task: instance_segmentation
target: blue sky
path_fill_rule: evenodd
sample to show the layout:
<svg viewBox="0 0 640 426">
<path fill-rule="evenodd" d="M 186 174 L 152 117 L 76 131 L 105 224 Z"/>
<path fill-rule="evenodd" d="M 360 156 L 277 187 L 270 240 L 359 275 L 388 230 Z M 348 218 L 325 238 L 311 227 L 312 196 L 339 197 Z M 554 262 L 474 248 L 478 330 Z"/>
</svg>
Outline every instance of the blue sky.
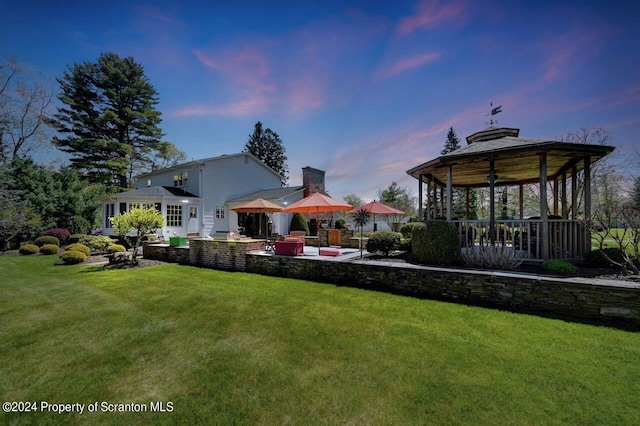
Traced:
<svg viewBox="0 0 640 426">
<path fill-rule="evenodd" d="M 337 1 L 146 1 L 51 1 L 1 0 L 0 53 L 35 69 L 52 81 L 75 62 L 94 61 L 105 51 L 136 58 L 159 93 L 165 136 L 192 159 L 241 152 L 257 120 L 278 133 L 284 142 L 290 170 L 290 185 L 301 185 L 301 167 L 309 166 L 325 170 L 327 191 L 337 199 L 352 192 L 367 200 L 395 181 L 417 195 L 417 182 L 404 171 L 439 155 L 451 125 L 463 142 L 465 137 L 488 126 L 490 103 L 503 106 L 498 125 L 521 128 L 520 136 L 551 140 L 582 127 L 603 127 L 611 132 L 622 165 L 629 168 L 640 161 L 640 38 L 640 1 Z"/>
</svg>

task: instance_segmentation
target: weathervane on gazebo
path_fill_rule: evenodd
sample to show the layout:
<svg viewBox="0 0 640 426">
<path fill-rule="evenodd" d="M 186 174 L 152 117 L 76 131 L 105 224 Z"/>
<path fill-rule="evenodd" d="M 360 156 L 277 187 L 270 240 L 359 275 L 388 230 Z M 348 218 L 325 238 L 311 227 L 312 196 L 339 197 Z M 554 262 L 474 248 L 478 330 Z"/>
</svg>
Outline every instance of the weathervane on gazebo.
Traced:
<svg viewBox="0 0 640 426">
<path fill-rule="evenodd" d="M 493 116 L 498 114 L 502 112 L 501 107 L 502 109 L 502 105 L 498 106 L 494 108 L 493 105 L 492 101 L 490 104 L 491 108 L 491 110 L 489 114 L 486 114 L 486 116 Z M 491 126 L 495 125 L 493 124 L 498 124 L 498 121 L 492 118 L 487 124 Z"/>
</svg>

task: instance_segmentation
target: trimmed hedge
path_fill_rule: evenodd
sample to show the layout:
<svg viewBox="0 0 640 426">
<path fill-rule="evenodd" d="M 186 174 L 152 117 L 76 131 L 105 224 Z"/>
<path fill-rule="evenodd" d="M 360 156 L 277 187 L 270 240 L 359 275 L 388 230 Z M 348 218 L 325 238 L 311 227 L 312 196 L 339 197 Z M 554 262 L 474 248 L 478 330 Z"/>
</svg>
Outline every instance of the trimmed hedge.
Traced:
<svg viewBox="0 0 640 426">
<path fill-rule="evenodd" d="M 371 235 L 368 240 L 366 246 L 366 250 L 371 253 L 375 253 L 377 252 L 381 253 L 385 256 L 388 256 L 390 252 L 399 249 L 401 240 L 400 239 L 400 235 L 397 233 L 389 231 L 379 231 Z"/>
<path fill-rule="evenodd" d="M 425 227 L 414 227 L 411 241 L 413 254 L 420 263 L 442 265 L 450 265 L 458 263 L 460 257 L 460 253 L 458 231 L 454 224 L 443 221 L 435 220 L 425 222 Z"/>
<path fill-rule="evenodd" d="M 54 244 L 44 244 L 40 249 L 40 253 L 44 255 L 52 255 L 57 254 L 59 250 L 59 246 L 58 246 Z"/>
<path fill-rule="evenodd" d="M 413 233 L 416 228 L 424 228 L 426 223 L 422 222 L 410 222 L 405 224 L 401 227 L 400 231 L 405 238 L 411 238 Z"/>
<path fill-rule="evenodd" d="M 39 247 L 45 246 L 43 245 L 48 244 L 53 244 L 59 246 L 60 246 L 60 241 L 57 237 L 53 236 L 39 236 L 33 243 Z"/>
<path fill-rule="evenodd" d="M 112 245 L 108 246 L 106 251 L 111 254 L 119 252 L 124 252 L 127 250 L 126 249 L 123 245 L 117 244 L 110 244 Z"/>
<path fill-rule="evenodd" d="M 305 235 L 309 236 L 310 234 L 309 226 L 305 216 L 301 213 L 295 213 L 291 221 L 290 227 L 290 231 L 305 231 Z"/>
<path fill-rule="evenodd" d="M 91 249 L 85 245 L 78 243 L 74 243 L 76 244 L 71 244 L 67 246 L 66 245 L 66 250 L 69 251 L 78 251 L 84 254 L 87 256 L 91 255 Z"/>
<path fill-rule="evenodd" d="M 564 275 L 571 275 L 576 273 L 578 269 L 575 265 L 564 261 L 558 260 L 549 260 L 543 263 L 543 267 L 547 270 L 553 273 Z"/>
<path fill-rule="evenodd" d="M 37 245 L 33 244 L 25 244 L 21 246 L 20 245 L 19 252 L 21 255 L 31 255 L 35 254 L 39 252 L 39 248 Z"/>
<path fill-rule="evenodd" d="M 79 251 L 70 250 L 72 251 L 66 250 L 68 251 L 63 252 L 60 257 L 65 264 L 76 264 L 84 262 L 86 259 L 86 255 Z"/>
<path fill-rule="evenodd" d="M 624 263 L 624 257 L 622 252 L 620 248 L 614 247 L 599 249 L 593 250 L 584 254 L 584 258 L 585 262 L 591 266 L 599 267 L 610 266 L 615 266 L 607 260 L 603 254 L 603 251 L 612 261 L 620 263 Z"/>
</svg>

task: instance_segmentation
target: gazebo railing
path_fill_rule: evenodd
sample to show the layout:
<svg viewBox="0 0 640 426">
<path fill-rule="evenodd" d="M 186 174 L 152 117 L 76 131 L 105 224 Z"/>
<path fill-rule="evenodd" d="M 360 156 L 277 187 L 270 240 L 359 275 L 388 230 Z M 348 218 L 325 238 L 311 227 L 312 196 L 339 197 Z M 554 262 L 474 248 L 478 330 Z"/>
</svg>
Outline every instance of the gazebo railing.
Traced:
<svg viewBox="0 0 640 426">
<path fill-rule="evenodd" d="M 489 220 L 460 220 L 450 221 L 457 226 L 461 248 L 470 248 L 493 243 L 512 247 L 516 250 L 523 252 L 524 257 L 531 260 L 544 260 L 543 244 L 547 244 L 549 259 L 555 259 L 572 260 L 582 258 L 583 254 L 590 249 L 590 238 L 584 223 L 576 220 L 548 219 L 548 232 L 546 238 L 543 238 L 543 220 L 534 219 L 534 220 L 497 220 L 493 234 L 491 233 Z"/>
</svg>

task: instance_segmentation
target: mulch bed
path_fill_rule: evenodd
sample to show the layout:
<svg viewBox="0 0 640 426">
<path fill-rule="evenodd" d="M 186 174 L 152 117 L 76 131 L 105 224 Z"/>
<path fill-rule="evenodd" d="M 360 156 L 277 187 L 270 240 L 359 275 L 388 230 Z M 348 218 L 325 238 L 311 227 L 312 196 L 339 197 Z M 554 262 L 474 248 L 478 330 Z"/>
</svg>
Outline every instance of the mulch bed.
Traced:
<svg viewBox="0 0 640 426">
<path fill-rule="evenodd" d="M 618 268 L 608 267 L 602 267 L 594 268 L 581 264 L 577 264 L 578 270 L 576 273 L 568 276 L 587 278 L 612 280 L 632 282 L 640 283 L 640 276 L 634 275 L 623 275 Z M 362 260 L 366 260 L 423 265 L 414 258 L 411 252 L 401 251 L 396 251 L 391 253 L 388 257 L 376 254 L 366 254 Z M 555 274 L 545 269 L 541 263 L 523 263 L 517 270 L 508 272 L 518 272 L 527 273 L 545 276 L 560 277 L 567 277 L 567 275 L 561 275 Z M 461 266 L 455 266 L 451 269 L 468 269 Z M 359 257 L 353 260 L 360 260 Z"/>
</svg>

